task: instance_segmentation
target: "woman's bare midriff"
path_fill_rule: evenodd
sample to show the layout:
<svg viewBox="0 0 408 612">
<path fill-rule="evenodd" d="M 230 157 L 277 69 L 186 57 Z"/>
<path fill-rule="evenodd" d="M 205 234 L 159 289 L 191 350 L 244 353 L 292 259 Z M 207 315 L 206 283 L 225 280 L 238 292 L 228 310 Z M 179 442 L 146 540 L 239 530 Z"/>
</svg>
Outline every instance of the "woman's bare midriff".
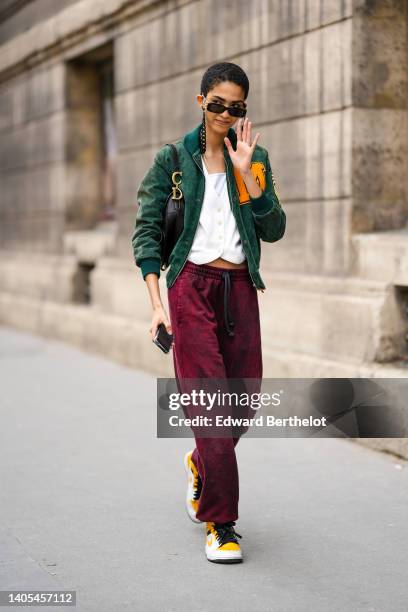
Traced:
<svg viewBox="0 0 408 612">
<path fill-rule="evenodd" d="M 243 263 L 238 264 L 225 260 L 221 258 L 218 258 L 206 264 L 214 267 L 218 267 L 231 269 L 242 268 L 247 268 L 247 261 L 241 262 Z"/>
</svg>

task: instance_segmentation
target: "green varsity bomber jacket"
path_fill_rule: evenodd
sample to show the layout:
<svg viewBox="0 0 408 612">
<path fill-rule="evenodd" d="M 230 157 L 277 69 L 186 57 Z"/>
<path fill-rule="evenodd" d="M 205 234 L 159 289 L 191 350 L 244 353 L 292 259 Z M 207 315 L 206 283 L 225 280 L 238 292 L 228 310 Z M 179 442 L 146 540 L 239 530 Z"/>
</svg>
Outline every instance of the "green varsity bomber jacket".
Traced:
<svg viewBox="0 0 408 612">
<path fill-rule="evenodd" d="M 261 252 L 261 242 L 276 242 L 284 236 L 286 224 L 286 215 L 280 204 L 275 188 L 275 183 L 270 164 L 267 149 L 256 144 L 251 161 L 251 171 L 263 191 L 258 198 L 251 198 L 240 175 L 233 165 L 227 149 L 224 143 L 224 156 L 226 164 L 226 177 L 230 203 L 240 236 L 253 286 L 262 291 L 266 288 L 259 271 Z M 165 205 L 173 186 L 171 177 L 174 170 L 172 160 L 170 147 L 165 145 L 157 152 L 152 165 L 142 179 L 137 192 L 138 207 L 132 241 L 135 263 L 140 268 L 144 279 L 148 273 L 155 273 L 160 278 L 162 222 Z M 183 268 L 191 249 L 198 224 L 205 191 L 205 177 L 202 165 L 199 143 L 200 124 L 174 143 L 179 156 L 181 176 L 181 188 L 185 200 L 184 219 L 184 228 L 169 258 L 169 266 L 166 277 L 167 289 L 172 286 Z M 236 149 L 237 136 L 235 130 L 230 127 L 228 135 L 234 149 Z"/>
</svg>

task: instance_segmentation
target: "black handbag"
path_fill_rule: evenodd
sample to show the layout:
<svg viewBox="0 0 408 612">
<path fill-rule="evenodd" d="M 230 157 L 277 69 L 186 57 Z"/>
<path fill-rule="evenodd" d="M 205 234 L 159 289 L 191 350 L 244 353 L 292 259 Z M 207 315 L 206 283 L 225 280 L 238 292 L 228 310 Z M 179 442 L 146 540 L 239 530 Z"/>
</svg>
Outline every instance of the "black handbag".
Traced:
<svg viewBox="0 0 408 612">
<path fill-rule="evenodd" d="M 161 270 L 166 270 L 169 264 L 169 259 L 172 251 L 184 227 L 184 197 L 180 187 L 181 181 L 182 172 L 178 168 L 180 167 L 178 155 L 176 147 L 170 143 L 166 143 L 171 147 L 172 151 L 173 168 L 172 179 L 173 184 L 172 191 L 167 199 L 163 215 L 161 246 Z"/>
</svg>

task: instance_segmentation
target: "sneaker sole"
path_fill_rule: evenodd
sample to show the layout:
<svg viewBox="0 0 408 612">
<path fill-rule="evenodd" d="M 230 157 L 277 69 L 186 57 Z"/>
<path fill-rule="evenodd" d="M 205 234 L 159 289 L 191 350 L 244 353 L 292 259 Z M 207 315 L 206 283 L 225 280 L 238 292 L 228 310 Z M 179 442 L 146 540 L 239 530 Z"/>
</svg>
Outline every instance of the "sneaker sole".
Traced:
<svg viewBox="0 0 408 612">
<path fill-rule="evenodd" d="M 187 492 L 185 506 L 185 507 L 187 514 L 191 521 L 195 523 L 202 523 L 202 521 L 196 518 L 196 516 L 190 513 L 189 499 L 188 492 L 187 490 Z M 189 484 L 189 477 L 191 472 L 187 462 L 188 455 L 189 455 L 191 451 L 188 451 L 185 455 L 184 459 L 184 463 L 185 471 L 187 476 L 188 482 Z"/>
<path fill-rule="evenodd" d="M 217 558 L 209 558 L 207 555 L 207 560 L 213 563 L 226 564 L 230 564 L 239 563 L 243 562 L 243 558 L 227 558 L 223 559 Z"/>
</svg>

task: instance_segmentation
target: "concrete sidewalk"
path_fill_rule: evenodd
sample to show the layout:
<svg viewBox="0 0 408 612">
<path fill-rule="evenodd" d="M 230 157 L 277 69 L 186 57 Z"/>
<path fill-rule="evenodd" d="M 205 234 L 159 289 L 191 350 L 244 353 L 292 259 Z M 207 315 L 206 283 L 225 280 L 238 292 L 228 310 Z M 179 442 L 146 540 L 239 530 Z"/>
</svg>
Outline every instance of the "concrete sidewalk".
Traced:
<svg viewBox="0 0 408 612">
<path fill-rule="evenodd" d="M 156 439 L 156 378 L 70 347 L 2 327 L 0 331 L 1 385 L 0 472 L 0 589 L 71 589 L 77 592 L 76 610 L 97 612 L 148 611 L 263 611 L 292 612 L 379 611 L 405 612 L 408 608 L 408 464 L 343 439 L 242 439 L 237 448 L 241 482 L 239 531 L 245 562 L 231 567 L 212 564 L 205 559 L 203 526 L 191 523 L 184 509 L 185 481 L 182 457 L 193 441 Z"/>
</svg>

